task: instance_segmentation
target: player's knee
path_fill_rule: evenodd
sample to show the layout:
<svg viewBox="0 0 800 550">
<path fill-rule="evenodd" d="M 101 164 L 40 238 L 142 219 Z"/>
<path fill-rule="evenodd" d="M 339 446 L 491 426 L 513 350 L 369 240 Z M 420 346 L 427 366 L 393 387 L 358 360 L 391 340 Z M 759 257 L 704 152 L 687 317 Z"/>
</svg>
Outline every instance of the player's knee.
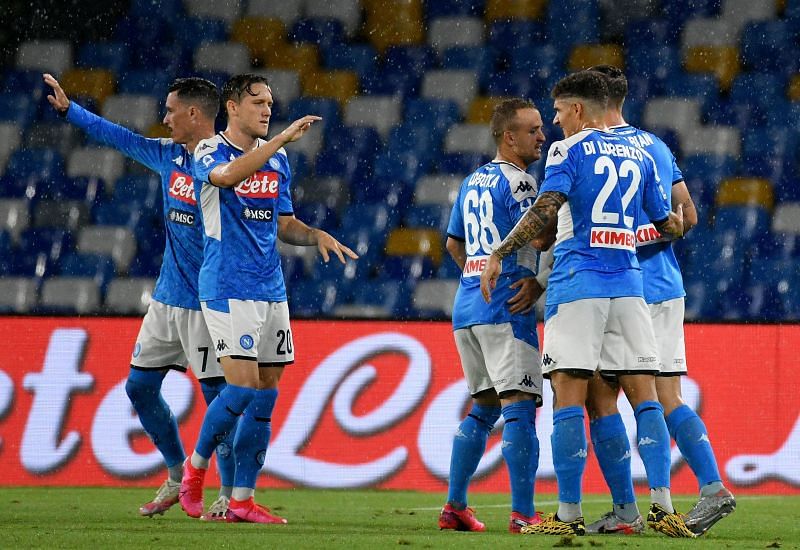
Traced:
<svg viewBox="0 0 800 550">
<path fill-rule="evenodd" d="M 206 405 L 209 405 L 219 394 L 225 387 L 226 383 L 224 377 L 215 377 L 199 380 L 199 381 Z"/>
<path fill-rule="evenodd" d="M 525 392 L 518 390 L 509 390 L 505 391 L 501 391 L 499 394 L 499 398 L 502 402 L 507 403 L 512 403 L 530 400 L 532 401 L 536 399 L 536 396 L 533 394 Z"/>
<path fill-rule="evenodd" d="M 125 387 L 126 393 L 133 404 L 147 398 L 160 392 L 164 374 L 159 371 L 146 371 L 138 369 L 131 369 Z"/>
</svg>

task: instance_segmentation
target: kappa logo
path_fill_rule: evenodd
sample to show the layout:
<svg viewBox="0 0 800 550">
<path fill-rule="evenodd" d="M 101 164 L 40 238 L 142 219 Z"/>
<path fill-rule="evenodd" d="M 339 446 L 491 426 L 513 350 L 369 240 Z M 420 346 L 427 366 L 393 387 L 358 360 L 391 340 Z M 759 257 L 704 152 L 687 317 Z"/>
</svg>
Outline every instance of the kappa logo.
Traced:
<svg viewBox="0 0 800 550">
<path fill-rule="evenodd" d="M 588 454 L 588 453 L 587 449 L 579 449 L 576 453 L 571 456 L 571 458 L 587 458 Z"/>
<path fill-rule="evenodd" d="M 547 354 L 544 354 L 543 358 L 542 359 L 542 365 L 546 367 L 552 365 L 550 364 L 555 364 L 558 362 L 553 359 Z"/>
<path fill-rule="evenodd" d="M 705 441 L 705 442 L 710 444 L 710 440 L 707 434 L 705 433 L 704 433 L 699 437 L 698 442 L 702 442 Z"/>
<path fill-rule="evenodd" d="M 220 352 L 230 348 L 229 347 L 225 341 L 221 339 L 217 341 L 216 349 L 219 353 Z"/>
<path fill-rule="evenodd" d="M 556 147 L 555 146 L 552 156 L 554 156 L 552 157 L 563 156 L 562 152 L 561 152 L 560 148 Z"/>
<path fill-rule="evenodd" d="M 630 450 L 626 450 L 625 454 L 619 459 L 619 462 L 623 462 L 631 459 L 631 454 Z"/>
<path fill-rule="evenodd" d="M 501 449 L 505 449 L 505 448 L 513 446 L 513 443 L 510 441 L 503 439 L 501 443 Z"/>
<path fill-rule="evenodd" d="M 638 446 L 644 446 L 656 444 L 658 443 L 657 441 L 646 436 L 638 440 Z"/>
<path fill-rule="evenodd" d="M 534 386 L 535 385 L 533 381 L 530 377 L 530 376 L 526 374 L 523 378 L 519 385 L 528 387 L 529 388 Z"/>
<path fill-rule="evenodd" d="M 518 185 L 514 191 L 514 193 L 521 193 L 530 192 L 535 190 L 534 188 L 528 181 L 521 180 Z"/>
</svg>

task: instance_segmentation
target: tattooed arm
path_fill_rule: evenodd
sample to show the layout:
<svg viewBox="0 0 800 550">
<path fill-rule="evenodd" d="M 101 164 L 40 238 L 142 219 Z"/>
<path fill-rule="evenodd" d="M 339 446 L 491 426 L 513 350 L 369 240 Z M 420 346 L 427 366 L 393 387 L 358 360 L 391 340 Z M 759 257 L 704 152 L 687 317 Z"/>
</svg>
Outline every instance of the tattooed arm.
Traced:
<svg viewBox="0 0 800 550">
<path fill-rule="evenodd" d="M 559 209 L 567 201 L 567 196 L 559 192 L 545 192 L 540 195 L 513 229 L 491 254 L 481 275 L 481 291 L 486 302 L 490 302 L 491 292 L 501 271 L 501 263 L 503 259 L 537 237 L 557 215 Z"/>
</svg>

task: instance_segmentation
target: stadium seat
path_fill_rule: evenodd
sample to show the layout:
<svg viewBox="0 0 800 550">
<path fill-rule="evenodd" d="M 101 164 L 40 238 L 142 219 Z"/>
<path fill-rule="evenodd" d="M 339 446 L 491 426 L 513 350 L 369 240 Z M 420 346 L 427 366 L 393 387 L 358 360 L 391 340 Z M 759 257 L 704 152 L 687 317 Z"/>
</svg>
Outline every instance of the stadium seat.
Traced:
<svg viewBox="0 0 800 550">
<path fill-rule="evenodd" d="M 55 227 L 67 229 L 72 231 L 77 229 L 88 223 L 90 217 L 89 212 L 89 208 L 85 202 L 81 201 L 48 200 L 38 201 L 34 208 L 34 227 Z"/>
<path fill-rule="evenodd" d="M 443 174 L 455 175 L 463 178 L 472 172 L 477 168 L 491 161 L 492 157 L 488 152 L 483 153 L 479 152 L 469 152 L 467 153 L 446 153 L 442 155 L 438 163 L 438 171 Z"/>
<path fill-rule="evenodd" d="M 140 133 L 146 132 L 151 125 L 159 120 L 158 109 L 159 109 L 158 100 L 149 95 L 139 95 L 121 94 L 108 97 L 103 106 L 102 115 L 107 119 Z"/>
<path fill-rule="evenodd" d="M 474 76 L 470 71 L 450 70 L 431 70 L 425 73 L 422 83 L 421 96 L 430 99 L 445 99 L 454 101 L 459 107 L 461 113 L 466 113 L 469 105 L 477 93 L 477 83 Z"/>
<path fill-rule="evenodd" d="M 414 44 L 419 44 L 423 42 L 424 37 L 422 0 L 406 0 L 394 3 L 390 11 L 380 2 L 366 4 L 366 21 L 362 32 L 379 52 L 383 52 L 391 46 Z"/>
<path fill-rule="evenodd" d="M 747 242 L 755 243 L 760 238 L 768 233 L 770 224 L 769 219 L 770 215 L 768 210 L 760 206 L 729 206 L 719 206 L 714 215 L 714 231 L 720 233 L 730 233 Z"/>
<path fill-rule="evenodd" d="M 404 216 L 403 226 L 409 228 L 428 228 L 437 230 L 442 234 L 446 234 L 451 211 L 451 207 L 437 204 L 427 205 L 413 205 L 408 208 Z"/>
<path fill-rule="evenodd" d="M 496 106 L 500 104 L 505 98 L 503 97 L 493 97 L 478 96 L 470 104 L 466 117 L 466 122 L 470 124 L 475 124 L 486 125 L 490 123 L 492 115 Z"/>
<path fill-rule="evenodd" d="M 42 149 L 47 148 L 56 150 L 62 158 L 67 157 L 73 149 L 83 144 L 83 134 L 77 127 L 61 122 L 50 123 L 44 122 L 38 122 L 29 127 L 25 134 L 24 145 L 26 149 Z M 5 146 L 14 145 L 14 136 L 3 136 L 3 125 L 0 123 L 0 173 L 3 166 L 1 149 Z"/>
<path fill-rule="evenodd" d="M 751 0 L 724 0 L 722 3 L 722 10 L 721 17 L 732 24 L 735 28 L 740 29 L 749 22 L 775 19 L 777 16 L 777 2 L 754 2 Z"/>
<path fill-rule="evenodd" d="M 738 40 L 738 26 L 729 20 L 718 18 L 694 18 L 689 20 L 685 23 L 681 39 L 682 48 L 685 52 L 695 47 L 725 47 L 734 46 Z"/>
<path fill-rule="evenodd" d="M 166 96 L 166 92 L 173 79 L 172 75 L 167 71 L 154 73 L 153 69 L 131 69 L 119 75 L 118 86 L 118 92 L 121 94 L 142 95 L 143 94 L 161 98 Z"/>
<path fill-rule="evenodd" d="M 115 79 L 114 75 L 110 70 L 106 69 L 79 68 L 66 70 L 60 80 L 60 82 L 66 94 L 70 97 L 81 96 L 93 98 L 98 104 L 102 104 L 107 98 L 114 93 L 115 85 Z"/>
<path fill-rule="evenodd" d="M 81 315 L 99 312 L 101 301 L 101 293 L 98 284 L 90 277 L 52 277 L 44 281 L 41 292 L 41 299 L 39 305 L 42 311 L 49 312 L 76 314 Z"/>
<path fill-rule="evenodd" d="M 787 96 L 791 102 L 796 102 L 800 101 L 800 75 L 794 75 L 790 80 L 787 89 Z"/>
<path fill-rule="evenodd" d="M 302 81 L 303 85 L 303 94 L 308 97 L 327 98 L 335 99 L 339 104 L 342 107 L 352 98 L 358 93 L 359 85 L 359 81 L 358 76 L 355 72 L 346 70 L 334 70 L 332 71 L 320 71 L 310 72 L 304 76 Z"/>
<path fill-rule="evenodd" d="M 326 140 L 326 145 L 317 158 L 315 164 L 315 173 L 318 178 L 340 178 L 347 183 L 347 187 L 354 188 L 369 182 L 372 174 L 373 159 L 383 147 L 380 137 L 374 128 L 366 126 L 344 126 L 334 130 L 330 138 Z"/>
<path fill-rule="evenodd" d="M 286 36 L 286 23 L 278 19 L 260 16 L 254 17 L 250 15 L 235 22 L 232 28 L 231 37 L 232 41 L 244 44 L 249 50 L 252 62 L 257 65 L 264 65 L 270 52 L 277 44 L 284 43 Z M 286 70 L 293 70 L 291 67 Z"/>
<path fill-rule="evenodd" d="M 546 23 L 551 44 L 568 52 L 575 44 L 598 43 L 600 36 L 599 30 L 600 12 L 597 0 L 585 0 L 579 3 L 563 2 L 549 2 Z"/>
<path fill-rule="evenodd" d="M 33 40 L 23 42 L 16 51 L 16 65 L 18 69 L 52 73 L 57 78 L 73 65 L 72 45 L 67 40 Z"/>
<path fill-rule="evenodd" d="M 37 302 L 37 289 L 38 287 L 36 279 L 28 277 L 2 277 L 0 280 L 0 313 L 9 314 L 26 314 L 31 312 L 34 308 Z"/>
<path fill-rule="evenodd" d="M 387 238 L 386 247 L 386 256 L 426 256 L 430 258 L 437 267 L 441 263 L 443 246 L 441 234 L 438 231 L 429 229 L 418 229 L 400 228 L 392 231 Z"/>
<path fill-rule="evenodd" d="M 209 71 L 225 73 L 229 75 L 240 74 L 250 72 L 251 67 L 250 58 L 250 52 L 246 45 L 236 42 L 204 42 L 194 51 L 194 70 L 199 71 Z"/>
<path fill-rule="evenodd" d="M 62 228 L 55 228 L 39 227 L 37 228 L 30 228 L 21 233 L 19 237 L 18 248 L 21 252 L 31 255 L 42 253 L 46 255 L 48 260 L 56 262 L 60 259 L 62 255 L 72 252 L 74 248 L 73 237 L 70 232 Z"/>
<path fill-rule="evenodd" d="M 271 69 L 283 69 L 294 70 L 298 72 L 303 83 L 306 76 L 317 71 L 319 67 L 319 56 L 317 46 L 310 44 L 287 44 L 280 43 L 271 45 L 272 47 L 265 51 L 265 65 Z"/>
<path fill-rule="evenodd" d="M 685 97 L 694 98 L 700 100 L 706 105 L 719 102 L 720 94 L 719 85 L 715 76 L 709 74 L 697 73 L 681 73 L 666 80 L 663 84 L 663 91 L 665 96 Z"/>
<path fill-rule="evenodd" d="M 752 22 L 746 25 L 742 30 L 740 51 L 743 64 L 746 69 L 751 71 L 784 74 L 791 74 L 797 71 L 798 61 L 791 48 L 785 46 L 793 40 L 792 32 L 787 21 L 775 19 L 777 20 Z"/>
<path fill-rule="evenodd" d="M 364 126 L 373 127 L 380 134 L 383 139 L 387 138 L 390 131 L 400 123 L 402 105 L 400 99 L 394 96 L 358 96 L 351 99 L 344 108 L 343 123 L 348 126 Z"/>
<path fill-rule="evenodd" d="M 683 73 L 682 60 L 680 51 L 669 43 L 655 41 L 646 45 L 636 46 L 627 45 L 626 59 L 628 70 L 628 76 L 629 80 L 639 75 L 647 75 L 646 80 L 651 84 L 653 91 L 659 92 L 661 86 Z"/>
<path fill-rule="evenodd" d="M 7 93 L 0 93 L 0 121 L 14 124 L 23 130 L 29 126 L 36 118 L 36 103 L 25 94 Z"/>
<path fill-rule="evenodd" d="M 106 69 L 117 75 L 121 74 L 127 69 L 129 61 L 130 50 L 123 42 L 90 42 L 83 45 L 80 49 L 75 63 L 77 67 L 82 68 Z"/>
<path fill-rule="evenodd" d="M 323 63 L 326 69 L 352 70 L 357 73 L 360 78 L 376 70 L 378 55 L 375 49 L 370 44 L 351 44 L 345 43 L 339 45 L 335 48 L 323 49 Z"/>
<path fill-rule="evenodd" d="M 17 124 L 10 122 L 0 122 L 0 176 L 4 173 L 7 162 L 12 153 L 18 148 L 22 140 L 22 130 Z"/>
<path fill-rule="evenodd" d="M 772 231 L 777 232 L 795 235 L 800 235 L 800 203 L 795 202 L 793 203 L 779 203 L 775 209 L 772 220 Z"/>
<path fill-rule="evenodd" d="M 19 180 L 27 179 L 32 177 L 39 180 L 55 180 L 63 174 L 64 167 L 63 159 L 55 149 L 45 148 L 38 149 L 20 149 L 14 152 L 11 156 L 6 167 L 6 176 L 9 178 Z"/>
<path fill-rule="evenodd" d="M 130 264 L 136 254 L 136 239 L 131 230 L 120 226 L 88 226 L 81 229 L 78 234 L 76 251 L 81 254 L 92 254 L 108 256 L 113 259 L 116 271 L 120 273 L 126 273 Z"/>
<path fill-rule="evenodd" d="M 737 46 L 691 46 L 687 51 L 684 60 L 684 66 L 688 72 L 711 72 L 719 79 L 720 87 L 723 91 L 729 90 L 735 78 L 739 73 L 741 69 L 739 57 L 739 51 Z"/>
<path fill-rule="evenodd" d="M 356 285 L 352 302 L 348 304 L 337 305 L 332 312 L 334 317 L 379 318 L 404 318 L 408 316 L 409 299 L 410 293 L 406 285 L 402 285 L 393 280 L 371 280 Z"/>
<path fill-rule="evenodd" d="M 294 43 L 310 43 L 316 45 L 323 52 L 341 47 L 345 44 L 346 40 L 344 28 L 340 20 L 333 18 L 303 18 L 296 21 L 290 29 L 288 33 L 288 40 Z"/>
<path fill-rule="evenodd" d="M 315 281 L 303 280 L 291 285 L 287 289 L 289 297 L 288 303 L 293 317 L 314 319 L 323 316 L 330 316 L 337 304 L 347 299 L 347 292 L 345 286 L 333 281 Z"/>
<path fill-rule="evenodd" d="M 728 206 L 743 205 L 748 206 L 760 206 L 771 211 L 774 203 L 774 198 L 772 186 L 768 180 L 760 178 L 735 177 L 724 180 L 720 185 L 717 195 L 717 206 Z"/>
<path fill-rule="evenodd" d="M 418 283 L 414 290 L 412 298 L 412 303 L 413 307 L 418 313 L 421 318 L 440 317 L 451 317 L 456 292 L 458 288 L 459 280 L 425 280 Z"/>
<path fill-rule="evenodd" d="M 444 151 L 447 153 L 472 153 L 487 154 L 492 153 L 496 146 L 489 127 L 487 124 L 454 124 L 450 129 L 445 136 Z"/>
<path fill-rule="evenodd" d="M 426 176 L 419 179 L 414 190 L 413 199 L 415 205 L 440 205 L 450 207 L 456 200 L 463 178 L 456 176 L 439 174 Z"/>
<path fill-rule="evenodd" d="M 146 314 L 155 285 L 155 280 L 150 278 L 117 278 L 110 282 L 106 295 L 105 304 L 105 310 L 109 313 L 123 315 L 141 315 Z"/>
<path fill-rule="evenodd" d="M 512 19 L 510 20 L 497 20 L 491 23 L 487 37 L 487 45 L 501 57 L 506 58 L 512 55 L 517 49 L 533 46 L 540 46 L 547 43 L 547 32 L 545 24 L 538 21 Z"/>
<path fill-rule="evenodd" d="M 127 175 L 119 179 L 115 185 L 113 191 L 113 201 L 117 203 L 133 203 L 149 210 L 153 210 L 161 194 L 161 182 L 159 177 L 152 173 L 144 175 Z"/>
<path fill-rule="evenodd" d="M 458 122 L 461 118 L 458 105 L 453 100 L 440 100 L 419 98 L 417 99 L 411 99 L 405 102 L 405 108 L 403 120 L 405 124 L 410 124 L 418 127 L 424 125 L 434 131 L 443 133 L 454 123 Z"/>
<path fill-rule="evenodd" d="M 114 149 L 102 147 L 86 147 L 74 150 L 70 155 L 67 164 L 67 176 L 73 178 L 81 176 L 96 176 L 102 178 L 113 190 L 113 185 L 124 172 L 124 161 L 122 155 Z M 120 112 L 118 116 L 124 116 Z"/>
<path fill-rule="evenodd" d="M 653 98 L 648 101 L 644 112 L 643 119 L 645 127 L 662 127 L 676 130 L 682 138 L 696 130 L 700 123 L 701 102 L 697 99 L 677 98 Z"/>
<path fill-rule="evenodd" d="M 540 19 L 544 16 L 547 0 L 487 0 L 485 11 L 485 18 L 487 22 L 492 22 L 496 20 L 509 20 L 518 19 L 527 20 Z"/>
<path fill-rule="evenodd" d="M 303 15 L 303 7 L 306 0 L 283 0 L 279 2 L 272 0 L 248 0 L 247 4 L 246 19 L 254 17 L 265 18 L 273 18 L 281 21 L 285 26 L 289 26 L 297 19 Z"/>
<path fill-rule="evenodd" d="M 484 22 L 477 17 L 463 16 L 451 16 L 433 19 L 429 22 L 427 37 L 428 43 L 437 53 L 440 57 L 446 49 L 455 46 L 476 46 L 484 43 Z"/>
<path fill-rule="evenodd" d="M 264 71 L 254 70 L 253 72 L 267 77 L 273 95 L 273 99 L 279 110 L 286 107 L 295 99 L 300 96 L 300 76 L 296 71 L 292 70 L 273 69 Z"/>
<path fill-rule="evenodd" d="M 305 0 L 305 13 L 307 17 L 335 19 L 341 22 L 347 35 L 352 37 L 358 32 L 361 27 L 362 6 L 359 0 Z"/>
<path fill-rule="evenodd" d="M 320 204 L 335 212 L 339 219 L 349 201 L 349 188 L 345 179 L 334 177 L 305 179 L 296 184 L 293 188 L 293 200 L 294 204 L 301 204 L 305 203 L 314 204 Z"/>
<path fill-rule="evenodd" d="M 241 0 L 216 0 L 213 2 L 209 2 L 202 0 L 183 0 L 183 2 L 186 12 L 191 16 L 201 19 L 215 19 L 222 20 L 229 24 L 238 19 L 242 8 L 242 4 Z"/>
<path fill-rule="evenodd" d="M 116 275 L 114 263 L 110 256 L 91 254 L 70 253 L 62 257 L 60 263 L 59 268 L 61 276 L 82 277 L 91 277 L 103 292 L 109 283 Z"/>
<path fill-rule="evenodd" d="M 0 231 L 4 231 L 9 233 L 15 242 L 20 234 L 28 227 L 30 223 L 29 204 L 27 200 L 21 199 L 0 199 Z"/>
<path fill-rule="evenodd" d="M 497 59 L 497 54 L 493 48 L 484 46 L 455 46 L 446 49 L 441 55 L 441 65 L 442 69 L 454 70 L 469 70 L 478 75 L 478 79 L 481 87 L 485 87 L 490 81 L 495 73 L 495 67 Z"/>
<path fill-rule="evenodd" d="M 625 60 L 622 48 L 614 44 L 581 44 L 573 47 L 567 62 L 567 67 L 569 71 L 573 72 L 585 69 L 597 65 L 611 65 L 624 70 L 625 66 Z"/>
<path fill-rule="evenodd" d="M 228 36 L 228 24 L 223 20 L 189 16 L 174 20 L 170 26 L 174 35 L 173 43 L 166 47 L 173 51 L 180 49 L 190 54 L 203 42 L 225 41 Z"/>
<path fill-rule="evenodd" d="M 685 155 L 697 155 L 708 154 L 720 156 L 729 156 L 738 157 L 740 153 L 741 141 L 740 133 L 737 128 L 722 126 L 701 126 L 688 131 L 680 128 L 674 128 L 681 136 L 681 149 Z"/>
</svg>

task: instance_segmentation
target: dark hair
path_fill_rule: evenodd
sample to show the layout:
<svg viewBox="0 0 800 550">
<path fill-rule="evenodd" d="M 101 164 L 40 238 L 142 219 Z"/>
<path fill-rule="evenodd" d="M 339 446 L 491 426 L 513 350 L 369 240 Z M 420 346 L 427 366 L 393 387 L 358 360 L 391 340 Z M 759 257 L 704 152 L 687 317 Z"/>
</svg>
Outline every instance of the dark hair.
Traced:
<svg viewBox="0 0 800 550">
<path fill-rule="evenodd" d="M 219 110 L 220 102 L 219 92 L 214 84 L 208 80 L 198 77 L 189 77 L 185 78 L 177 78 L 171 83 L 168 89 L 168 93 L 175 92 L 177 97 L 182 101 L 190 103 L 196 103 L 198 107 L 207 117 L 213 121 L 216 117 Z"/>
<path fill-rule="evenodd" d="M 627 96 L 628 90 L 628 85 L 626 77 L 622 70 L 612 65 L 599 65 L 588 68 L 588 70 L 597 72 L 605 76 L 609 94 L 609 100 L 617 105 L 621 106 Z"/>
<path fill-rule="evenodd" d="M 258 95 L 252 91 L 253 84 L 262 83 L 269 87 L 268 79 L 264 76 L 251 73 L 246 73 L 233 76 L 224 85 L 222 91 L 222 102 L 225 106 L 230 99 L 239 104 L 245 93 L 252 96 Z"/>
<path fill-rule="evenodd" d="M 511 98 L 504 100 L 497 104 L 493 110 L 490 122 L 490 127 L 495 143 L 499 144 L 505 131 L 514 129 L 518 109 L 536 109 L 535 105 L 532 101 L 521 98 Z"/>
<path fill-rule="evenodd" d="M 595 102 L 604 107 L 604 109 L 607 104 L 609 96 L 607 78 L 603 75 L 597 72 L 591 71 L 580 71 L 566 76 L 557 82 L 551 93 L 551 97 L 557 100 L 563 97 L 575 97 Z"/>
</svg>

